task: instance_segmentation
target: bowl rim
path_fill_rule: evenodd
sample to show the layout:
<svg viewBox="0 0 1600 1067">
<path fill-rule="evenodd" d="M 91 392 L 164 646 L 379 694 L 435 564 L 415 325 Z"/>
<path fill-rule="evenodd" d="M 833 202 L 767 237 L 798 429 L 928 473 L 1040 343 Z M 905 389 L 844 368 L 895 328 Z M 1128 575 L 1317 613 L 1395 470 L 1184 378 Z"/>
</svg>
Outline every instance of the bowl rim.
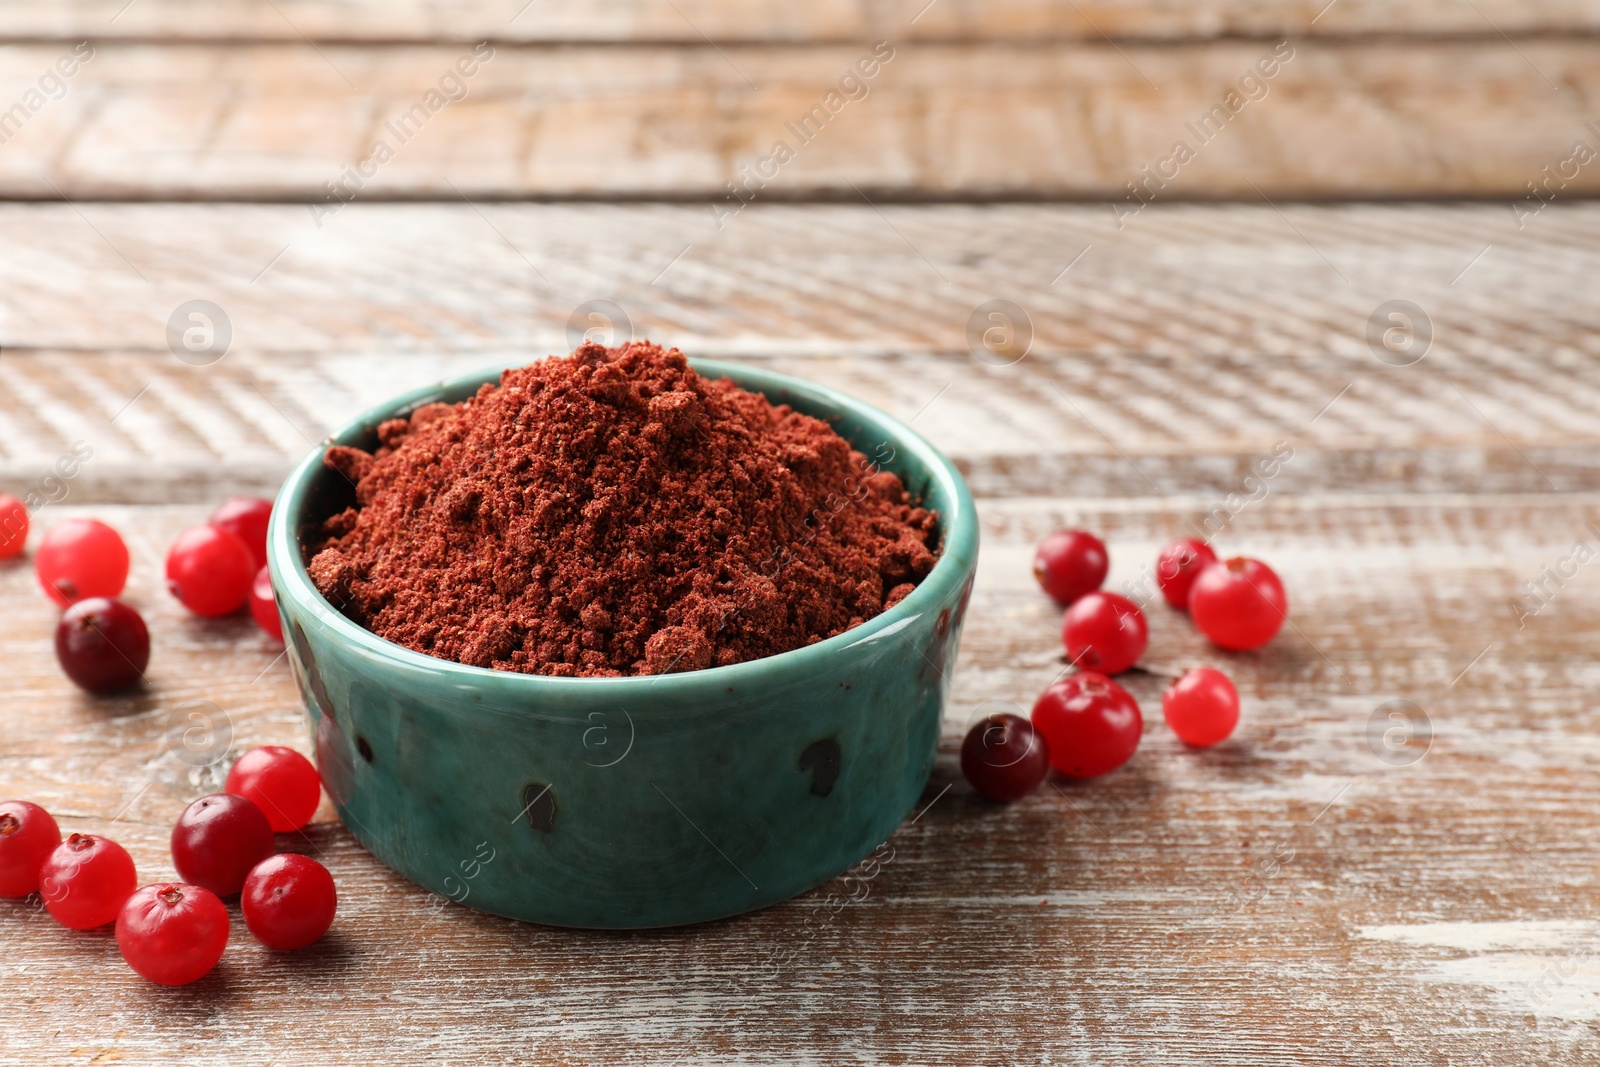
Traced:
<svg viewBox="0 0 1600 1067">
<path fill-rule="evenodd" d="M 392 661 L 401 668 L 431 670 L 459 676 L 463 684 L 490 682 L 556 693 L 606 695 L 637 686 L 662 686 L 661 695 L 704 686 L 735 686 L 777 669 L 822 673 L 836 653 L 902 629 L 943 600 L 975 571 L 978 534 L 977 512 L 968 487 L 955 465 L 916 430 L 885 412 L 836 389 L 762 367 L 689 356 L 690 365 L 706 378 L 728 378 L 743 389 L 765 393 L 772 388 L 848 412 L 860 422 L 881 427 L 898 454 L 909 453 L 944 489 L 944 495 L 955 503 L 951 514 L 940 514 L 942 549 L 934 568 L 901 602 L 860 625 L 802 648 L 729 665 L 658 675 L 560 677 L 483 668 L 429 655 L 390 641 L 352 621 L 327 600 L 310 580 L 298 537 L 299 516 L 327 448 L 352 435 L 368 433 L 382 421 L 471 386 L 498 382 L 502 373 L 538 360 L 502 364 L 446 378 L 405 392 L 367 410 L 330 432 L 292 469 L 275 498 L 269 524 L 267 554 L 275 596 L 286 595 L 366 657 Z"/>
</svg>

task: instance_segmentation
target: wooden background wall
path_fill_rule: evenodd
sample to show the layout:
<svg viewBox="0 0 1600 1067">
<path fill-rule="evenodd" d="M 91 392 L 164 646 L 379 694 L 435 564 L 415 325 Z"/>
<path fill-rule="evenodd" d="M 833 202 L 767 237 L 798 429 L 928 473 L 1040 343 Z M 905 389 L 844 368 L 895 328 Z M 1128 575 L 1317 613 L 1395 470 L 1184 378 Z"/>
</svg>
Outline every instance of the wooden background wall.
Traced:
<svg viewBox="0 0 1600 1067">
<path fill-rule="evenodd" d="M 19 99 L 76 42 L 90 40 L 94 56 L 48 92 L 0 153 L 0 194 L 34 198 L 315 199 L 386 137 L 395 156 L 360 184 L 362 198 L 553 197 L 717 198 L 784 140 L 796 154 L 761 186 L 760 198 L 1123 198 L 1149 167 L 1165 176 L 1157 199 L 1521 197 L 1551 169 L 1562 197 L 1600 190 L 1600 167 L 1568 164 L 1579 139 L 1600 151 L 1600 71 L 1595 43 L 1600 3 L 1437 0 L 1418 3 L 1122 0 L 1099 4 L 1057 0 L 838 2 L 812 5 L 714 0 L 486 4 L 249 2 L 221 5 L 145 0 L 44 5 L 0 2 L 0 105 Z M 492 41 L 493 54 L 403 147 L 383 125 L 420 101 L 477 41 Z M 880 39 L 894 55 L 830 120 L 826 134 L 804 145 L 786 127 L 816 106 Z M 1207 141 L 1189 127 L 1238 94 Z M 1195 154 L 1191 162 L 1161 166 L 1181 140 Z"/>
</svg>

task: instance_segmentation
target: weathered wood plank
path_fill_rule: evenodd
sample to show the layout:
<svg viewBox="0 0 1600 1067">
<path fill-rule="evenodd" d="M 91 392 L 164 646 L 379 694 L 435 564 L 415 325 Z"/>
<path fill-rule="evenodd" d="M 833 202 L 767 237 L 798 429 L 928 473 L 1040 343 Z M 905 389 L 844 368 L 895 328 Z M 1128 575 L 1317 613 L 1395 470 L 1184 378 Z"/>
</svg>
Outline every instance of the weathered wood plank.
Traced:
<svg viewBox="0 0 1600 1067">
<path fill-rule="evenodd" d="M 569 319 L 588 300 L 619 303 L 639 335 L 669 336 L 714 355 L 871 357 L 908 352 L 968 354 L 966 329 L 976 307 L 995 298 L 1012 299 L 1030 315 L 1036 354 L 1116 358 L 1136 352 L 1167 359 L 1271 356 L 1280 362 L 1323 354 L 1372 360 L 1365 329 L 1376 307 L 1394 297 L 1416 300 L 1437 324 L 1427 362 L 1446 349 L 1489 359 L 1510 375 L 1527 348 L 1579 367 L 1595 354 L 1596 307 L 1588 285 L 1600 263 L 1600 207 L 1578 202 L 1552 204 L 1520 228 L 1505 205 L 1181 206 L 1152 206 L 1119 228 L 1107 208 L 1086 206 L 752 206 L 720 230 L 704 207 L 657 205 L 352 205 L 317 228 L 304 207 L 239 205 L 0 205 L 0 344 L 8 352 L 51 349 L 168 352 L 168 319 L 186 300 L 211 299 L 230 317 L 234 354 L 347 353 L 375 358 L 456 355 L 492 362 L 508 350 L 565 351 Z"/>
<path fill-rule="evenodd" d="M 178 997 L 150 989 L 123 967 L 108 936 L 68 936 L 23 903 L 0 908 L 7 944 L 0 968 L 13 1023 L 0 1032 L 0 1059 L 202 1063 L 249 1062 L 267 1049 L 323 1063 L 368 1062 L 376 1023 L 394 1060 L 754 1063 L 976 1060 L 1000 1050 L 1008 1062 L 1585 1062 L 1594 1049 L 1593 925 L 1580 919 L 1596 889 L 1591 634 L 1600 618 L 1578 581 L 1521 631 L 1487 607 L 1571 548 L 1600 496 L 1274 498 L 1242 517 L 1229 542 L 1281 565 L 1300 631 L 1244 657 L 1210 654 L 1173 612 L 1153 611 L 1152 672 L 1126 676 L 1149 715 L 1143 748 L 1126 770 L 1087 786 L 1059 782 L 1004 810 L 974 798 L 953 769 L 954 738 L 987 700 L 1026 702 L 1056 672 L 1055 613 L 1030 585 L 1028 547 L 1056 521 L 1082 522 L 1108 534 L 1118 587 L 1181 521 L 1167 502 L 985 501 L 983 558 L 941 759 L 923 817 L 894 835 L 895 859 L 868 883 L 867 898 L 830 914 L 829 888 L 743 919 L 682 931 L 614 936 L 548 930 L 430 906 L 425 894 L 386 873 L 327 820 L 288 845 L 323 856 L 341 882 L 343 912 L 330 941 L 294 960 L 259 951 L 241 928 L 220 973 Z M 168 735 L 177 702 L 209 698 L 227 711 L 235 751 L 264 741 L 305 745 L 288 673 L 246 623 L 187 620 L 159 587 L 159 549 L 204 507 L 93 508 L 128 533 L 137 558 L 130 598 L 148 610 L 157 647 L 148 695 L 92 701 L 71 692 L 45 653 L 53 611 L 29 590 L 23 565 L 0 566 L 0 651 L 9 669 L 0 793 L 29 795 L 58 809 L 68 827 L 117 835 L 150 877 L 167 872 L 167 824 L 211 780 L 175 756 Z M 1154 713 L 1164 669 L 1202 660 L 1227 663 L 1246 698 L 1237 739 L 1206 755 L 1181 750 Z M 1408 767 L 1381 763 L 1367 741 L 1372 710 L 1399 696 L 1419 701 L 1433 719 L 1433 748 Z M 774 978 L 765 967 L 810 919 L 819 932 Z M 1547 967 L 1567 976 L 1538 990 Z"/>
<path fill-rule="evenodd" d="M 906 356 L 861 360 L 819 357 L 771 359 L 767 365 L 846 391 L 911 420 L 955 460 L 979 496 L 1131 497 L 1159 492 L 1200 522 L 1231 493 L 1524 492 L 1600 490 L 1600 432 L 1582 425 L 1600 398 L 1600 369 L 1531 357 L 1524 368 L 1537 387 L 1508 395 L 1489 360 L 1457 359 L 1416 370 L 1406 382 L 1408 422 L 1395 423 L 1388 368 L 1359 360 L 1173 359 L 1125 356 L 1113 370 L 1082 358 L 1038 356 L 1011 374 L 974 366 L 970 357 Z M 497 354 L 383 358 L 330 354 L 225 362 L 198 374 L 165 356 L 41 352 L 0 359 L 0 487 L 81 502 L 210 501 L 237 490 L 271 495 L 291 466 L 330 430 L 401 391 L 456 373 L 532 358 L 506 349 Z M 1276 449 L 1292 456 L 1268 485 L 1253 477 L 1252 464 Z M 1216 419 L 1243 392 L 1256 401 L 1232 418 Z M 76 442 L 94 453 L 81 464 L 64 460 Z M 74 470 L 70 478 L 58 477 L 58 460 Z"/>
<path fill-rule="evenodd" d="M 11 206 L 0 209 L 0 346 L 0 476 L 13 486 L 35 486 L 76 439 L 96 450 L 69 486 L 74 500 L 209 500 L 235 486 L 265 492 L 330 428 L 396 392 L 456 373 L 568 350 L 567 320 L 584 301 L 607 298 L 625 308 L 635 332 L 702 354 L 760 359 L 867 399 L 915 423 L 959 461 L 981 495 L 1225 494 L 1238 489 L 1251 461 L 1282 439 L 1299 450 L 1276 487 L 1297 491 L 1533 492 L 1600 488 L 1592 413 L 1600 400 L 1600 311 L 1587 292 L 1600 263 L 1600 208 L 1554 205 L 1518 232 L 1508 211 L 1494 207 L 1153 208 L 1119 231 L 1106 213 L 1083 207 L 752 208 L 721 232 L 693 207 L 354 205 L 319 231 L 291 206 Z M 1032 321 L 1034 349 L 1012 367 L 974 359 L 966 329 L 976 307 L 998 296 L 1020 304 Z M 1425 358 L 1410 368 L 1380 362 L 1366 336 L 1375 308 L 1394 298 L 1416 300 L 1430 318 L 1433 340 Z M 167 349 L 166 322 L 182 303 L 212 299 L 231 321 L 232 347 L 214 366 L 190 366 Z"/>
<path fill-rule="evenodd" d="M 54 610 L 33 591 L 27 560 L 0 564 L 1 796 L 25 795 L 129 846 L 147 877 L 166 875 L 169 821 L 221 770 L 182 759 L 188 700 L 211 701 L 228 719 L 227 749 L 306 741 L 288 670 L 248 621 L 189 619 L 160 587 L 164 547 L 226 492 L 266 488 L 331 425 L 386 394 L 461 369 L 562 349 L 566 316 L 584 299 L 616 299 L 644 334 L 805 374 L 901 413 L 959 459 L 979 492 L 984 548 L 927 813 L 894 835 L 895 857 L 851 905 L 840 883 L 750 917 L 689 930 L 623 936 L 547 930 L 433 905 L 358 849 L 328 813 L 290 847 L 322 855 L 340 881 L 344 909 L 329 941 L 294 960 L 259 951 L 241 925 L 220 972 L 178 996 L 149 988 L 122 966 L 109 936 L 68 936 L 26 902 L 1 906 L 0 994 L 9 1006 L 0 1062 L 369 1063 L 377 1040 L 395 1062 L 978 1062 L 1586 1062 L 1595 1058 L 1596 822 L 1592 642 L 1600 617 L 1586 563 L 1556 583 L 1600 507 L 1592 413 L 1600 389 L 1594 276 L 1600 209 L 1554 206 L 1519 231 L 1504 207 L 1152 208 L 1121 229 L 1093 208 L 752 208 L 719 233 L 695 207 L 353 206 L 316 231 L 294 207 L 7 205 L 0 217 L 0 490 L 35 487 L 74 438 L 97 448 L 35 522 L 94 513 L 125 531 L 135 559 L 128 597 L 148 614 L 156 650 L 146 693 L 93 701 L 70 689 L 49 655 Z M 1217 654 L 1175 612 L 1153 608 L 1147 669 L 1124 676 L 1147 713 L 1145 744 L 1128 768 L 1095 784 L 1056 783 L 1008 810 L 980 802 L 958 778 L 954 746 L 966 724 L 997 700 L 1024 706 L 1060 671 L 1056 613 L 1031 586 L 1030 546 L 1066 522 L 1103 531 L 1113 552 L 1109 587 L 1136 594 L 1159 544 L 1198 525 L 1226 549 L 1268 558 L 1288 581 L 1296 629 L 1252 655 Z M 1223 664 L 1241 685 L 1246 713 L 1236 739 L 1208 754 L 1183 751 L 1156 714 L 1167 676 L 1199 661 Z M 228 309 L 236 346 L 213 366 L 188 366 L 168 351 L 164 325 L 177 304 L 199 297 Z M 999 296 L 1029 309 L 1036 347 L 1012 367 L 975 360 L 965 339 L 971 308 Z M 1380 362 L 1365 338 L 1373 308 L 1396 297 L 1418 301 L 1435 323 L 1433 348 L 1410 368 Z M 1415 700 L 1431 718 L 1433 744 L 1418 762 L 1393 766 L 1373 752 L 1374 713 L 1393 699 Z M 1247 464 L 1281 438 L 1296 454 L 1252 501 Z M 1511 607 L 1530 581 L 1554 591 L 1532 616 Z M 771 975 L 774 956 L 800 942 L 801 956 Z"/>
<path fill-rule="evenodd" d="M 1600 147 L 1586 102 L 1600 96 L 1595 40 L 1529 39 L 1511 47 L 1497 36 L 1486 41 L 1230 41 L 1173 45 L 891 43 L 874 60 L 869 44 L 816 46 L 494 46 L 438 45 L 395 47 L 100 43 L 70 78 L 37 85 L 70 55 L 66 43 L 0 46 L 0 66 L 10 72 L 0 103 L 10 117 L 0 161 L 0 195 L 39 198 L 293 198 L 336 207 L 346 199 L 494 197 L 674 197 L 716 201 L 729 211 L 744 201 L 810 197 L 1055 197 L 1109 199 L 1130 211 L 1147 199 L 1430 196 L 1522 197 L 1552 167 L 1557 198 L 1600 191 L 1600 168 L 1570 161 L 1577 141 Z M 862 61 L 876 74 L 853 82 L 840 82 Z"/>
<path fill-rule="evenodd" d="M 839 41 L 883 37 L 932 40 L 1157 39 L 1300 35 L 1409 34 L 1417 35 L 1594 32 L 1600 29 L 1600 7 L 1591 0 L 1544 0 L 1536 5 L 1506 0 L 1431 0 L 1401 3 L 1383 0 L 1215 0 L 1180 5 L 1160 0 L 998 0 L 980 5 L 960 2 L 825 0 L 799 5 L 770 1 L 680 0 L 668 5 L 641 0 L 609 0 L 556 4 L 518 0 L 490 0 L 466 6 L 433 0 L 380 3 L 375 0 L 250 0 L 220 5 L 181 0 L 81 0 L 67 6 L 5 0 L 0 3 L 0 25 L 8 37 L 73 39 L 216 39 L 352 41 L 628 41 L 632 42 Z"/>
</svg>

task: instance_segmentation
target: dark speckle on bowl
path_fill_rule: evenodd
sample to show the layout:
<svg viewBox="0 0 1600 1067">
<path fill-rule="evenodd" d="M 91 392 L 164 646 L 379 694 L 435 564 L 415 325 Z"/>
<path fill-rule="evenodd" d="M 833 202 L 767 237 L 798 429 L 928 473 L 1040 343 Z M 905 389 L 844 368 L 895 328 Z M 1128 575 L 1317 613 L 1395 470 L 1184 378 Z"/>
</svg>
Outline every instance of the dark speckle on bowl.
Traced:
<svg viewBox="0 0 1600 1067">
<path fill-rule="evenodd" d="M 301 626 L 297 623 L 291 623 L 290 631 L 294 654 L 291 658 L 292 664 L 298 664 L 305 677 L 305 687 L 310 693 L 321 715 L 332 717 L 333 707 L 322 679 L 308 641 Z"/>
<path fill-rule="evenodd" d="M 536 831 L 543 834 L 554 833 L 557 808 L 555 795 L 550 785 L 534 782 L 526 785 L 523 791 L 524 810 L 530 826 Z"/>
<path fill-rule="evenodd" d="M 831 793 L 840 773 L 841 749 L 837 740 L 831 737 L 815 741 L 805 749 L 798 760 L 801 770 L 812 770 L 811 793 L 825 797 Z"/>
<path fill-rule="evenodd" d="M 323 715 L 318 718 L 316 730 L 316 763 L 323 786 L 334 804 L 347 804 L 354 793 L 354 770 L 346 740 L 336 721 L 331 716 Z"/>
</svg>

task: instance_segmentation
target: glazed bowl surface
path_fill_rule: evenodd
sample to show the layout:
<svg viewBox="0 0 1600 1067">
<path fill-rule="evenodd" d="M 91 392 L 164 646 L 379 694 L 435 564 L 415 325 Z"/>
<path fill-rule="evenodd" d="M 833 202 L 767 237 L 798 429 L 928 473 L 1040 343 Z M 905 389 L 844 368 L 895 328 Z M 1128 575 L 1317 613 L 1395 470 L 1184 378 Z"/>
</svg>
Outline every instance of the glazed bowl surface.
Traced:
<svg viewBox="0 0 1600 1067">
<path fill-rule="evenodd" d="M 269 565 L 290 659 L 303 698 L 325 787 L 347 829 L 384 864 L 443 897 L 497 914 L 548 924 L 597 928 L 634 928 L 686 924 L 730 916 L 786 899 L 843 872 L 888 838 L 919 797 L 929 777 L 977 557 L 977 519 L 969 492 L 955 467 L 911 428 L 842 393 L 756 367 L 696 359 L 694 367 L 827 421 L 869 459 L 902 477 L 912 495 L 940 515 L 941 557 L 927 578 L 901 603 L 859 627 L 799 650 L 730 666 L 639 678 L 559 678 L 492 671 L 426 656 L 383 639 L 343 616 L 309 581 L 303 549 L 304 531 L 353 502 L 350 484 L 321 462 L 328 443 L 372 448 L 379 423 L 428 403 L 462 401 L 501 369 L 466 375 L 400 396 L 345 425 L 296 466 L 276 500 L 269 531 Z"/>
</svg>

